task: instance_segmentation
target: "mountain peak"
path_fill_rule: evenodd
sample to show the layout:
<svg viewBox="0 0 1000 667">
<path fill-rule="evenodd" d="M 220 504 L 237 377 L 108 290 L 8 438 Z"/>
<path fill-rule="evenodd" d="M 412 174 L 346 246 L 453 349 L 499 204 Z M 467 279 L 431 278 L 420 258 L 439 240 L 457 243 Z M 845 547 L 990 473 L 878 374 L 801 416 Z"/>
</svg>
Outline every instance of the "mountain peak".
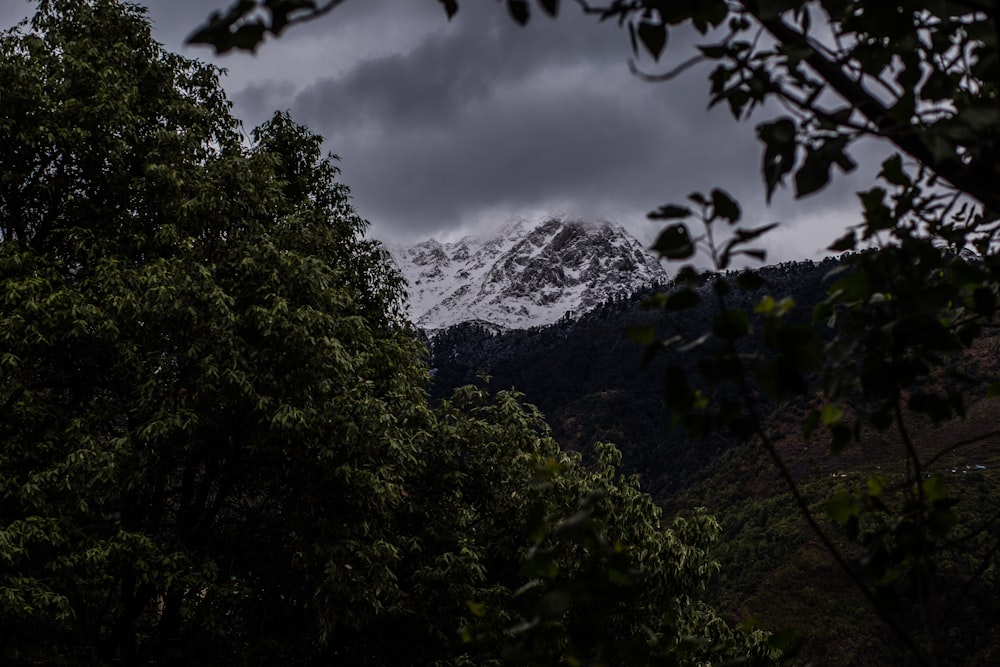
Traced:
<svg viewBox="0 0 1000 667">
<path fill-rule="evenodd" d="M 409 246 L 390 246 L 389 250 L 408 283 L 412 319 L 421 328 L 433 330 L 472 320 L 480 320 L 501 328 L 526 328 L 554 323 L 565 316 L 579 315 L 609 299 L 627 295 L 648 285 L 668 282 L 668 276 L 657 260 L 620 226 L 607 223 L 552 217 L 533 223 L 521 219 L 502 227 L 493 236 L 467 237 L 453 243 L 442 243 L 432 239 Z"/>
</svg>

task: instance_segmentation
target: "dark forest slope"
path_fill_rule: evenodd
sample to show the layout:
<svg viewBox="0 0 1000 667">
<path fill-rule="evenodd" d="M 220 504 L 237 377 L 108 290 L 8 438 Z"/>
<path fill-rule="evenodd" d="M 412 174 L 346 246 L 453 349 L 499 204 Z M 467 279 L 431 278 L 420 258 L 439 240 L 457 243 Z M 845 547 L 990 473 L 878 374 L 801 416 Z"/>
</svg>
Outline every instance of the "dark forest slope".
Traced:
<svg viewBox="0 0 1000 667">
<path fill-rule="evenodd" d="M 699 307 L 677 313 L 642 310 L 646 294 L 607 303 L 577 321 L 568 320 L 540 329 L 495 333 L 475 324 L 460 325 L 438 335 L 432 343 L 436 393 L 443 396 L 455 386 L 477 381 L 477 372 L 491 376 L 492 389 L 517 388 L 542 410 L 562 445 L 585 450 L 596 441 L 609 440 L 621 447 L 625 467 L 638 476 L 669 513 L 704 505 L 721 520 L 725 538 L 717 554 L 723 568 L 710 593 L 716 605 L 729 610 L 733 619 L 754 618 L 769 629 L 790 628 L 805 642 L 800 657 L 818 664 L 851 665 L 906 664 L 905 654 L 805 525 L 787 490 L 757 442 L 742 442 L 723 432 L 692 442 L 673 427 L 663 399 L 663 367 L 668 363 L 692 366 L 695 355 L 663 354 L 643 369 L 644 348 L 627 339 L 628 326 L 653 325 L 661 336 L 701 330 L 714 314 L 713 299 L 703 299 Z M 997 569 L 988 562 L 985 570 L 968 554 L 988 552 L 990 540 L 1000 540 L 994 521 L 1000 508 L 1000 437 L 995 436 L 936 461 L 934 470 L 960 489 L 961 500 L 956 509 L 966 525 L 987 527 L 941 556 L 942 584 L 967 595 L 968 611 L 949 619 L 952 665 L 985 665 L 1000 660 L 1000 648 L 993 639 L 1000 612 Z M 893 445 L 873 433 L 835 457 L 821 438 L 803 439 L 802 426 L 810 398 L 769 407 L 768 427 L 818 517 L 825 516 L 825 503 L 834 491 L 863 484 L 873 472 L 900 470 Z M 994 400 L 984 398 L 987 382 L 1000 375 L 1000 339 L 985 337 L 960 360 L 971 400 L 967 418 L 941 428 L 914 422 L 913 437 L 928 451 L 1000 429 Z M 814 305 L 824 297 L 830 274 L 841 265 L 833 259 L 820 263 L 792 263 L 758 270 L 767 285 L 750 293 L 735 290 L 729 300 L 748 310 L 766 293 L 795 299 L 795 316 L 809 321 Z M 841 547 L 851 552 L 842 536 L 824 521 Z"/>
<path fill-rule="evenodd" d="M 625 468 L 640 475 L 647 488 L 662 499 L 676 494 L 690 474 L 702 467 L 730 443 L 729 436 L 717 433 L 700 442 L 687 442 L 671 424 L 670 415 L 664 410 L 662 368 L 669 363 L 692 364 L 682 353 L 663 354 L 647 367 L 641 366 L 645 349 L 627 338 L 628 326 L 653 325 L 664 335 L 698 331 L 715 313 L 714 302 L 706 297 L 697 308 L 673 313 L 643 310 L 641 305 L 650 295 L 640 293 L 628 299 L 608 301 L 578 320 L 565 319 L 549 327 L 496 333 L 476 323 L 461 324 L 439 333 L 432 342 L 435 396 L 445 396 L 456 386 L 476 382 L 479 374 L 489 375 L 493 389 L 516 388 L 544 412 L 558 440 L 566 447 L 585 450 L 596 441 L 614 441 L 623 451 Z M 759 270 L 767 285 L 752 292 L 734 292 L 734 297 L 748 307 L 766 292 L 794 298 L 800 317 L 809 318 L 812 308 L 824 294 L 824 276 L 839 265 L 835 259 L 818 264 L 810 262 L 788 263 Z"/>
</svg>

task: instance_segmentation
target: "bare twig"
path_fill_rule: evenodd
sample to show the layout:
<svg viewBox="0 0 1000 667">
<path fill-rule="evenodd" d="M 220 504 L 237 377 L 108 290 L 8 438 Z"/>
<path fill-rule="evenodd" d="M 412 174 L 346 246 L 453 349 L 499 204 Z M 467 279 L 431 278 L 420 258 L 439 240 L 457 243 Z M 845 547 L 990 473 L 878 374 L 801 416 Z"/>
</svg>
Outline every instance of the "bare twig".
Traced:
<svg viewBox="0 0 1000 667">
<path fill-rule="evenodd" d="M 648 73 L 640 69 L 633 58 L 629 58 L 628 63 L 630 73 L 634 75 L 641 80 L 649 82 L 663 82 L 671 80 L 688 70 L 706 60 L 706 56 L 699 54 L 687 59 L 676 66 L 669 71 L 657 74 Z"/>
<path fill-rule="evenodd" d="M 786 486 L 802 516 L 811 531 L 818 539 L 826 551 L 862 594 L 876 614 L 894 633 L 920 663 L 934 665 L 933 656 L 929 663 L 926 656 L 903 626 L 881 604 L 872 590 L 855 570 L 817 521 L 806 498 L 762 422 L 756 409 L 756 401 L 747 380 L 748 372 L 733 340 L 727 340 L 726 349 L 736 365 L 736 383 L 754 431 Z M 716 296 L 721 312 L 726 310 L 725 295 L 716 290 Z M 713 258 L 717 255 L 713 250 Z"/>
<path fill-rule="evenodd" d="M 969 446 L 977 444 L 983 441 L 996 436 L 1000 436 L 1000 429 L 997 429 L 957 442 L 941 450 L 931 457 L 925 462 L 925 466 L 929 466 L 938 461 L 946 455 L 959 449 Z"/>
<path fill-rule="evenodd" d="M 295 18 L 289 19 L 286 25 L 294 25 L 310 21 L 325 15 L 344 2 L 344 0 L 327 0 L 329 1 L 319 6 L 308 13 Z"/>
</svg>

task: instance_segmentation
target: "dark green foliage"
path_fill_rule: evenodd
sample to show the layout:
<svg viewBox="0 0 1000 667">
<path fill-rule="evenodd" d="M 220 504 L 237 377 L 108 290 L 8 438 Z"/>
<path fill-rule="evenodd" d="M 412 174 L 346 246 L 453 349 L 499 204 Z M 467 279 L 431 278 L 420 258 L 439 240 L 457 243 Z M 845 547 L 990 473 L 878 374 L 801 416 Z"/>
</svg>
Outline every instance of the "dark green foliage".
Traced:
<svg viewBox="0 0 1000 667">
<path fill-rule="evenodd" d="M 651 341 L 668 340 L 676 336 L 695 337 L 704 322 L 713 319 L 715 311 L 712 295 L 703 289 L 690 288 L 663 294 L 638 294 L 630 299 L 611 301 L 577 320 L 568 320 L 540 329 L 493 334 L 474 324 L 459 325 L 437 334 L 432 342 L 433 394 L 444 397 L 455 387 L 475 381 L 479 371 L 491 376 L 492 386 L 517 387 L 545 413 L 558 441 L 585 450 L 591 445 L 606 439 L 621 444 L 625 469 L 641 474 L 645 486 L 659 499 L 667 499 L 686 484 L 687 474 L 699 469 L 732 440 L 724 429 L 713 429 L 706 441 L 687 444 L 672 424 L 672 416 L 663 410 L 663 367 L 677 364 L 687 372 L 695 371 L 697 358 L 676 344 L 666 347 Z M 770 291 L 787 294 L 798 304 L 798 321 L 803 324 L 812 305 L 820 302 L 825 292 L 824 276 L 840 265 L 833 259 L 820 263 L 792 263 L 732 274 L 731 280 L 759 286 L 765 281 Z M 749 308 L 762 292 L 733 291 L 734 304 Z M 644 303 L 671 311 L 669 317 L 642 307 Z M 632 340 L 622 335 L 631 326 Z M 650 363 L 643 369 L 641 362 L 647 357 Z M 765 327 L 758 327 L 757 336 L 762 334 Z"/>
<path fill-rule="evenodd" d="M 244 141 L 212 68 L 164 52 L 152 39 L 141 9 L 109 0 L 43 2 L 31 25 L 0 34 L 0 471 L 0 658 L 4 664 L 202 664 L 497 665 L 505 653 L 527 661 L 574 657 L 593 662 L 625 655 L 689 666 L 721 654 L 766 664 L 773 652 L 762 633 L 734 631 L 695 598 L 716 568 L 706 551 L 716 525 L 703 515 L 666 526 L 651 499 L 617 473 L 618 452 L 606 445 L 595 468 L 559 450 L 538 413 L 508 392 L 493 399 L 469 387 L 433 410 L 428 403 L 424 345 L 402 318 L 401 283 L 378 244 L 363 239 L 366 223 L 356 215 L 320 138 L 279 112 Z M 268 3 L 290 13 L 297 3 Z"/>
<path fill-rule="evenodd" d="M 468 642 L 471 664 L 491 664 L 502 654 L 505 665 L 544 664 L 575 659 L 587 664 L 620 664 L 627 656 L 634 664 L 698 664 L 708 656 L 729 656 L 754 664 L 769 664 L 773 655 L 762 633 L 732 631 L 697 595 L 716 571 L 708 551 L 719 529 L 712 518 L 701 514 L 662 525 L 661 511 L 633 480 L 618 475 L 620 455 L 612 445 L 601 444 L 594 465 L 584 467 L 578 454 L 566 453 L 549 437 L 538 412 L 523 409 L 513 394 L 501 394 L 495 404 L 487 401 L 484 392 L 467 387 L 441 405 L 440 456 L 433 455 L 426 475 L 435 480 L 451 476 L 452 482 L 433 484 L 427 491 L 433 495 L 430 533 L 459 538 L 450 563 L 471 561 L 472 577 L 447 577 L 428 589 L 420 602 L 430 622 L 444 609 L 468 606 L 462 633 Z M 462 580 L 476 585 L 456 588 Z M 446 595 L 436 587 L 450 585 Z M 437 620 L 442 630 L 450 625 Z"/>
<path fill-rule="evenodd" d="M 804 642 L 803 657 L 837 661 L 837 647 L 852 654 L 851 662 L 874 665 L 904 659 L 907 650 L 878 624 L 875 614 L 865 611 L 865 623 L 856 622 L 860 600 L 851 583 L 812 538 L 790 493 L 780 491 L 780 482 L 755 443 L 728 436 L 743 403 L 718 399 L 708 390 L 704 396 L 717 405 L 720 418 L 706 439 L 689 443 L 670 425 L 670 416 L 659 411 L 661 367 L 673 364 L 680 379 L 708 367 L 672 345 L 658 350 L 650 373 L 637 372 L 644 351 L 622 340 L 622 322 L 635 322 L 633 332 L 669 339 L 678 334 L 693 336 L 710 316 L 711 293 L 689 310 L 671 310 L 663 324 L 653 313 L 637 310 L 642 298 L 609 304 L 576 322 L 565 322 L 540 330 L 493 335 L 469 325 L 441 333 L 434 341 L 435 383 L 471 381 L 477 368 L 492 374 L 494 384 L 524 386 L 532 400 L 545 406 L 558 438 L 581 447 L 607 436 L 632 445 L 623 450 L 626 468 L 636 471 L 669 511 L 705 504 L 720 519 L 724 535 L 717 552 L 724 566 L 709 594 L 716 606 L 737 618 L 749 613 L 770 629 L 791 627 Z M 989 451 L 967 445 L 933 465 L 934 474 L 946 476 L 948 495 L 962 499 L 957 505 L 933 507 L 933 524 L 945 528 L 956 514 L 962 523 L 938 551 L 940 591 L 954 608 L 946 623 L 951 664 L 979 664 L 974 656 L 998 618 L 991 574 L 969 579 L 995 542 L 995 500 L 962 484 L 980 465 L 990 480 L 1000 463 Z M 783 457 L 799 482 L 813 513 L 822 516 L 835 489 L 842 498 L 854 498 L 855 486 L 836 486 L 845 476 L 867 490 L 871 471 L 901 469 L 892 447 L 866 429 L 860 442 L 831 460 L 824 445 L 832 429 L 850 423 L 852 412 L 833 404 L 821 404 L 814 398 L 784 400 L 798 393 L 793 387 L 760 404 Z M 765 336 L 789 337 L 796 342 L 809 312 L 844 275 L 848 263 L 830 259 L 820 265 L 796 264 L 739 274 L 734 282 L 756 285 L 765 278 L 770 292 L 792 295 L 797 305 L 731 289 L 728 296 L 737 304 L 757 302 L 758 318 L 784 311 L 793 320 L 771 331 L 764 320 L 757 319 L 747 349 L 766 348 Z M 953 368 L 966 380 L 951 387 L 970 396 L 968 425 L 941 430 L 915 423 L 913 436 L 929 460 L 940 444 L 957 444 L 997 428 L 990 404 L 977 402 L 998 370 L 996 352 L 983 348 Z M 803 438 L 801 425 L 815 414 L 814 434 Z M 901 621 L 920 634 L 921 619 L 903 616 Z M 839 547 L 860 560 L 863 555 L 838 538 Z M 818 358 L 812 352 L 800 362 L 817 368 Z M 904 608 L 917 608 L 902 589 Z M 669 297 L 659 295 L 648 301 L 661 306 Z M 808 386 L 818 390 L 821 377 L 812 376 Z M 864 539 L 874 547 L 877 531 Z M 976 537 L 959 538 L 969 529 Z M 853 441 L 852 426 L 844 443 Z M 831 341 L 832 330 L 822 340 Z"/>
<path fill-rule="evenodd" d="M 859 610 L 859 594 L 812 537 L 789 493 L 783 492 L 769 463 L 761 458 L 757 444 L 751 442 L 733 445 L 690 479 L 687 489 L 667 504 L 667 509 L 704 503 L 724 527 L 718 555 L 723 569 L 708 595 L 717 608 L 733 609 L 756 618 L 765 628 L 791 628 L 803 642 L 801 660 L 840 662 L 836 655 L 848 655 L 850 664 L 869 665 L 906 663 L 910 659 L 904 646 L 880 627 L 873 612 Z M 994 441 L 958 450 L 932 468 L 958 502 L 953 508 L 965 526 L 957 530 L 937 555 L 939 593 L 948 601 L 940 610 L 946 637 L 939 648 L 949 664 L 982 664 L 1000 617 L 992 570 L 970 579 L 981 562 L 981 553 L 996 544 L 997 532 L 990 526 L 999 507 L 988 489 L 996 482 L 997 458 Z M 795 432 L 806 409 L 789 403 L 771 415 L 767 426 L 815 513 L 825 513 L 830 500 L 836 498 L 838 518 L 855 514 L 855 497 L 878 493 L 889 503 L 898 469 L 893 443 L 866 437 L 861 444 L 832 457 L 817 438 L 804 441 Z M 941 427 L 915 426 L 913 436 L 929 454 L 938 442 L 958 443 L 967 438 L 963 433 L 989 432 L 997 426 L 993 408 L 988 402 L 977 402 L 969 407 L 969 421 Z M 900 617 L 916 632 L 924 632 L 914 599 L 903 595 Z M 860 524 L 871 537 L 889 526 L 869 516 Z M 839 538 L 838 546 L 863 561 L 863 553 Z M 872 482 L 872 471 L 880 471 L 881 487 Z M 903 580 L 894 584 L 902 594 Z"/>
<path fill-rule="evenodd" d="M 997 105 L 1000 58 L 997 4 L 949 0 L 796 0 L 712 1 L 608 0 L 601 4 L 580 3 L 584 12 L 625 25 L 635 58 L 658 62 L 672 44 L 669 32 L 679 26 L 711 37 L 697 55 L 662 73 L 646 73 L 633 61 L 633 71 L 648 80 L 669 80 L 698 61 L 712 60 L 709 104 L 726 103 L 735 119 L 746 119 L 758 107 L 788 110 L 756 126 L 763 148 L 761 174 L 768 199 L 791 178 L 798 198 L 825 189 L 836 172 L 854 170 L 851 148 L 860 138 L 877 137 L 896 149 L 870 188 L 858 193 L 862 217 L 846 234 L 836 231 L 832 251 L 860 251 L 815 311 L 816 328 L 795 319 L 793 304 L 780 291 L 757 303 L 754 320 L 729 283 L 714 277 L 697 303 L 685 293 L 707 283 L 691 265 L 678 272 L 679 296 L 658 300 L 674 313 L 688 305 L 693 313 L 714 301 L 713 311 L 694 332 L 672 332 L 656 340 L 647 327 L 632 330 L 647 347 L 646 361 L 672 347 L 691 360 L 665 364 L 666 396 L 675 424 L 691 436 L 726 430 L 738 438 L 754 437 L 778 472 L 812 534 L 916 662 L 935 664 L 948 653 L 948 619 L 961 614 L 961 600 L 948 600 L 939 580 L 944 549 L 963 527 L 955 509 L 956 493 L 927 467 L 962 445 L 943 444 L 931 452 L 912 433 L 921 424 L 945 425 L 967 415 L 969 384 L 959 369 L 985 331 L 995 327 L 1000 265 L 996 260 L 1000 228 L 1000 109 Z M 833 454 L 845 454 L 865 439 L 868 424 L 894 443 L 902 479 L 886 487 L 872 474 L 860 489 L 844 489 L 827 507 L 844 532 L 835 536 L 827 530 L 764 421 L 775 401 L 810 402 L 802 423 L 804 434 L 822 433 Z M 698 211 L 668 203 L 651 216 L 671 220 L 654 247 L 667 259 L 688 260 L 701 250 L 718 272 L 727 269 L 736 257 L 766 258 L 762 249 L 746 246 L 770 228 L 720 230 L 717 220 L 737 223 L 741 209 L 729 196 L 714 189 L 711 196 L 691 195 Z M 284 3 L 248 2 L 214 18 L 195 38 L 221 49 L 254 48 L 268 31 L 278 34 L 285 25 Z M 980 543 L 966 590 L 991 567 L 997 549 Z M 532 18 L 528 2 L 507 2 L 513 20 L 523 25 Z M 303 19 L 316 18 L 341 2 L 305 6 Z M 444 8 L 451 17 L 459 5 L 451 1 Z M 700 234 L 683 218 L 696 218 Z M 842 538 L 861 551 L 845 549 Z M 263 7 L 269 16 L 253 17 Z"/>
<path fill-rule="evenodd" d="M 763 319 L 763 345 L 750 343 L 753 327 L 744 309 L 732 307 L 732 286 L 718 278 L 712 283 L 719 311 L 702 332 L 647 343 L 698 350 L 700 357 L 695 374 L 675 365 L 666 367 L 667 403 L 690 435 L 702 435 L 713 422 L 730 430 L 737 438 L 756 438 L 780 475 L 810 530 L 907 651 L 923 662 L 947 651 L 950 618 L 938 611 L 949 596 L 939 580 L 939 564 L 959 522 L 954 510 L 957 500 L 939 475 L 931 474 L 926 466 L 953 448 L 947 444 L 931 455 L 911 433 L 923 417 L 936 425 L 966 414 L 967 377 L 959 370 L 962 353 L 977 339 L 983 324 L 991 325 L 996 278 L 991 257 L 971 259 L 960 251 L 981 239 L 991 245 L 994 227 L 964 207 L 934 229 L 942 236 L 925 235 L 926 228 L 940 211 L 950 212 L 957 195 L 946 205 L 935 194 L 918 201 L 921 188 L 898 174 L 892 158 L 882 168 L 901 191 L 890 200 L 882 187 L 860 194 L 866 219 L 859 227 L 864 239 L 890 231 L 896 243 L 850 257 L 814 312 L 814 327 L 787 322 L 795 301 L 767 296 L 753 308 Z M 760 399 L 808 401 L 819 370 L 822 376 L 823 406 L 810 411 L 803 425 L 806 439 L 821 426 L 827 431 L 830 450 L 835 455 L 864 439 L 862 415 L 881 432 L 895 429 L 900 460 L 906 462 L 902 480 L 891 484 L 891 499 L 882 496 L 888 484 L 872 476 L 867 493 L 845 489 L 826 504 L 826 514 L 843 528 L 845 537 L 861 550 L 845 549 L 822 527 L 817 510 L 763 422 L 769 405 Z M 718 243 L 713 232 L 714 214 L 705 205 L 699 215 L 706 232 L 697 239 L 718 269 L 728 265 L 732 242 Z M 983 546 L 977 554 L 981 574 L 993 558 L 994 550 Z M 964 592 L 948 602 L 953 610 L 969 597 Z M 829 326 L 825 342 L 819 327 Z M 907 604 L 916 608 L 912 614 L 902 611 Z"/>
<path fill-rule="evenodd" d="M 4 661 L 80 662 L 145 660 L 147 655 L 213 662 L 242 654 L 311 656 L 318 641 L 368 621 L 384 607 L 398 604 L 400 593 L 391 569 L 409 540 L 393 526 L 405 472 L 416 457 L 416 443 L 403 430 L 430 418 L 420 404 L 422 376 L 418 343 L 401 333 L 398 282 L 384 267 L 379 247 L 358 238 L 365 225 L 353 212 L 318 139 L 280 114 L 254 133 L 255 145 L 244 148 L 213 70 L 160 51 L 139 11 L 104 1 L 89 3 L 46 3 L 27 31 L 3 36 L 0 72 L 4 92 L 0 266 L 4 366 L 0 394 L 3 571 Z"/>
</svg>

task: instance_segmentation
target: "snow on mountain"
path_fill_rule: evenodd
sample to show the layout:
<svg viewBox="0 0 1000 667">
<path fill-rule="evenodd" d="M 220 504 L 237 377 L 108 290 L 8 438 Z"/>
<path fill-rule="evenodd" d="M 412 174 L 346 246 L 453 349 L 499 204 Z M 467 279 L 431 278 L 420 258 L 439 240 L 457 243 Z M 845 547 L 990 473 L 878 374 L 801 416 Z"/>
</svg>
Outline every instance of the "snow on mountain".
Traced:
<svg viewBox="0 0 1000 667">
<path fill-rule="evenodd" d="M 453 243 L 441 243 L 433 239 L 410 246 L 389 246 L 389 250 L 409 285 L 411 317 L 418 326 L 432 331 L 472 319 L 501 328 L 525 328 L 553 323 L 567 315 L 579 315 L 613 297 L 627 295 L 644 286 L 667 282 L 668 276 L 657 260 L 619 225 L 551 218 L 536 224 L 519 221 L 504 227 L 493 237 L 467 237 Z"/>
</svg>

